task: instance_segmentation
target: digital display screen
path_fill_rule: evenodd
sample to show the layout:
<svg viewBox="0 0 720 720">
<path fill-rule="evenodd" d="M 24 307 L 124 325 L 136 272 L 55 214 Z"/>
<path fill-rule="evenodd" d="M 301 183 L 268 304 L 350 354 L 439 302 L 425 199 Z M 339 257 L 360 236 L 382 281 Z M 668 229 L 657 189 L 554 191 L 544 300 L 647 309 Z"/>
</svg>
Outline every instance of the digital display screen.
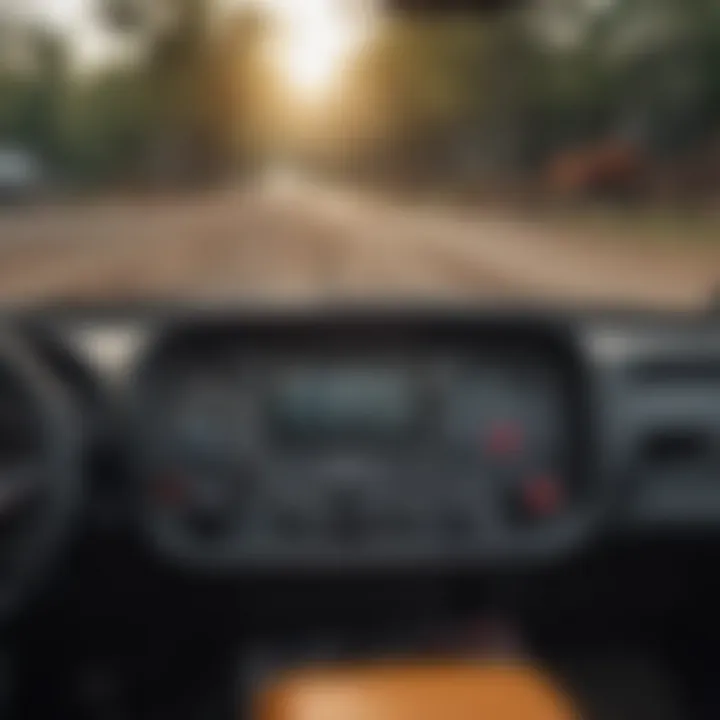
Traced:
<svg viewBox="0 0 720 720">
<path fill-rule="evenodd" d="M 293 369 L 277 379 L 272 405 L 272 420 L 275 431 L 287 440 L 310 443 L 323 443 L 375 441 L 401 441 L 412 436 L 418 415 L 416 390 L 408 371 L 385 368 L 313 367 Z"/>
</svg>

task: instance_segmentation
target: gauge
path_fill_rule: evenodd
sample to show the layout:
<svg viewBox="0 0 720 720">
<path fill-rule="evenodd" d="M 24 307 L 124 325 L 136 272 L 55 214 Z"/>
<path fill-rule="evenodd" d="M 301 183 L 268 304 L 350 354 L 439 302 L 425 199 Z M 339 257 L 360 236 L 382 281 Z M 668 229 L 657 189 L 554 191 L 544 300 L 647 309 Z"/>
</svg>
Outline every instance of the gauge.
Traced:
<svg viewBox="0 0 720 720">
<path fill-rule="evenodd" d="M 452 444 L 484 456 L 516 454 L 539 463 L 547 463 L 561 455 L 566 426 L 563 387 L 559 377 L 552 368 L 536 362 L 500 358 L 483 360 L 461 366 L 451 380 L 447 393 L 445 420 L 445 435 Z"/>
<path fill-rule="evenodd" d="M 168 429 L 173 443 L 181 449 L 185 455 L 225 457 L 246 453 L 252 448 L 255 424 L 252 417 L 252 402 L 243 385 L 231 378 L 201 376 L 187 378 L 176 391 L 176 395 L 167 411 L 169 415 Z"/>
</svg>

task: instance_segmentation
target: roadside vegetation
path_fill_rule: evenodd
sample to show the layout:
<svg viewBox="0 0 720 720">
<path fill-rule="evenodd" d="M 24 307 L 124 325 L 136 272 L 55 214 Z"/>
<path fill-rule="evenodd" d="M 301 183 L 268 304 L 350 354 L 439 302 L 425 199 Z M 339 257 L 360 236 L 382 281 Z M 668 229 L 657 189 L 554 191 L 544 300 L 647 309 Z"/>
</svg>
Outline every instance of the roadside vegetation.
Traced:
<svg viewBox="0 0 720 720">
<path fill-rule="evenodd" d="M 720 203 L 720 5 L 712 0 L 536 0 L 495 16 L 439 19 L 376 16 L 365 40 L 342 58 L 341 72 L 312 93 L 269 52 L 278 29 L 276 19 L 259 4 L 193 0 L 147 3 L 136 0 L 97 0 L 97 24 L 129 50 L 112 61 L 91 68 L 77 64 L 72 36 L 0 15 L 0 146 L 23 146 L 38 154 L 61 186 L 81 191 L 201 188 L 241 180 L 274 163 L 333 179 L 478 206 L 500 203 L 591 227 L 626 229 L 630 235 L 658 237 L 672 233 L 676 217 L 686 235 L 714 239 L 718 220 L 706 219 Z"/>
</svg>

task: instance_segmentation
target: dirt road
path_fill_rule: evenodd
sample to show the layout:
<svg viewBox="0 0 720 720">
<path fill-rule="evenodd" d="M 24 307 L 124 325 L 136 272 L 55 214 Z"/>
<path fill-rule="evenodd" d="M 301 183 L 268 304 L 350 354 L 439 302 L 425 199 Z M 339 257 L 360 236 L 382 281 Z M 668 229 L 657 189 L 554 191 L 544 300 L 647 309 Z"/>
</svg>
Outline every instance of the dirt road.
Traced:
<svg viewBox="0 0 720 720">
<path fill-rule="evenodd" d="M 478 213 L 460 215 L 434 208 L 398 206 L 344 191 L 301 185 L 224 192 L 198 198 L 141 205 L 129 202 L 13 210 L 0 214 L 0 299 L 144 298 L 171 297 L 290 299 L 337 298 L 486 298 L 689 306 L 703 303 L 715 283 L 720 282 L 720 247 L 668 247 L 622 244 L 567 236 L 533 223 Z"/>
</svg>

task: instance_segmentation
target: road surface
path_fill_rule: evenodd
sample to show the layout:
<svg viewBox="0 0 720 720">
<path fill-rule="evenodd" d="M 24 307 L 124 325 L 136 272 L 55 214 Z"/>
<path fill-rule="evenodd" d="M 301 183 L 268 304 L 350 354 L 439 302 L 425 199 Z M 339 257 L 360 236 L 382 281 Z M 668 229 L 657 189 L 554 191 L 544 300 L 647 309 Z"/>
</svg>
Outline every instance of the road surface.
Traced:
<svg viewBox="0 0 720 720">
<path fill-rule="evenodd" d="M 89 298 L 178 298 L 287 300 L 382 299 L 512 300 L 687 307 L 701 305 L 720 278 L 720 246 L 673 247 L 591 240 L 530 223 L 477 211 L 462 213 L 422 206 L 408 207 L 346 191 L 298 184 L 219 192 L 209 196 L 142 204 L 128 201 L 11 210 L 0 213 L 0 299 L 41 300 Z"/>
</svg>

